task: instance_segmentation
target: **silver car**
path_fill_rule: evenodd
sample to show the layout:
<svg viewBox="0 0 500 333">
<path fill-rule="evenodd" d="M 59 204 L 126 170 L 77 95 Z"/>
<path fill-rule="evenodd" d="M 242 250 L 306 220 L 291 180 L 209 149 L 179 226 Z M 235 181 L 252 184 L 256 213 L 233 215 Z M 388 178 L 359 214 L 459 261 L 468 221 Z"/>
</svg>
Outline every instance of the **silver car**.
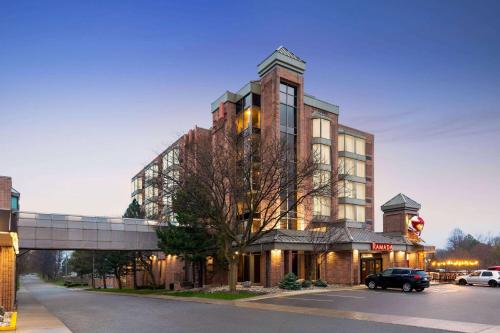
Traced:
<svg viewBox="0 0 500 333">
<path fill-rule="evenodd" d="M 500 271 L 482 270 L 478 270 L 466 275 L 457 276 L 455 282 L 460 285 L 487 285 L 491 287 L 496 287 L 500 285 Z"/>
</svg>

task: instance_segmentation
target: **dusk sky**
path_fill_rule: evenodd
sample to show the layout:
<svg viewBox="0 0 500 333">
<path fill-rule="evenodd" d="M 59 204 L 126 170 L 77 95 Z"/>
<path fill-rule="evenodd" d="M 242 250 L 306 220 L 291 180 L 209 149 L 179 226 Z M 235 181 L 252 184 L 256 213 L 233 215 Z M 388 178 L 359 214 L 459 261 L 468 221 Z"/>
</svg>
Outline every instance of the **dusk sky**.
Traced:
<svg viewBox="0 0 500 333">
<path fill-rule="evenodd" d="M 307 93 L 340 106 L 340 122 L 375 134 L 375 175 L 376 231 L 382 231 L 381 205 L 400 191 L 422 204 L 421 216 L 427 221 L 422 237 L 427 243 L 444 246 L 449 233 L 455 226 L 475 235 L 499 232 L 500 172 L 500 1 L 336 1 L 314 2 L 232 1 L 222 2 L 120 1 L 0 1 L 0 175 L 12 176 L 15 189 L 21 192 L 21 210 L 95 215 L 121 215 L 130 202 L 130 178 L 181 134 L 195 126 L 211 127 L 210 103 L 227 90 L 236 91 L 250 80 L 258 78 L 256 65 L 281 44 L 306 61 L 305 88 Z"/>
</svg>

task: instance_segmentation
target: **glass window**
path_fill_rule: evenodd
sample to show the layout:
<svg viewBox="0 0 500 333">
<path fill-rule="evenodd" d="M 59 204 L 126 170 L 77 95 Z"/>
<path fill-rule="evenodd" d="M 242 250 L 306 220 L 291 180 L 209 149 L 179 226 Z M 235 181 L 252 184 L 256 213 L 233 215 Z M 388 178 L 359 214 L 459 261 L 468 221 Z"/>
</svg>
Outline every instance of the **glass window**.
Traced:
<svg viewBox="0 0 500 333">
<path fill-rule="evenodd" d="M 313 177 L 313 184 L 314 188 L 316 188 L 326 186 L 330 184 L 330 180 L 331 174 L 329 171 L 323 170 L 319 170 L 314 172 Z"/>
<path fill-rule="evenodd" d="M 345 139 L 345 135 L 343 134 L 339 134 L 338 137 L 338 151 L 344 151 L 345 149 L 345 144 L 344 146 Z"/>
<path fill-rule="evenodd" d="M 345 204 L 345 218 L 351 220 L 355 220 L 355 210 L 354 205 L 347 204 L 346 206 Z"/>
<path fill-rule="evenodd" d="M 318 138 L 321 137 L 321 119 L 314 119 L 312 120 L 313 126 L 313 136 L 314 138 Z"/>
<path fill-rule="evenodd" d="M 251 113 L 252 111 L 252 127 L 255 128 L 260 128 L 260 109 L 257 107 L 253 107 Z"/>
<path fill-rule="evenodd" d="M 354 137 L 353 137 L 349 135 L 346 135 L 344 136 L 345 140 L 345 151 L 350 152 L 355 152 L 354 147 Z"/>
<path fill-rule="evenodd" d="M 484 271 L 486 272 L 483 272 L 481 276 L 486 276 L 484 277 L 493 276 L 493 274 L 490 270 L 490 272 Z"/>
<path fill-rule="evenodd" d="M 351 175 L 355 175 L 355 161 L 352 159 L 348 158 L 344 158 L 344 168 L 345 174 Z"/>
<path fill-rule="evenodd" d="M 296 123 L 295 114 L 296 116 L 295 108 L 290 106 L 287 106 L 287 127 L 290 128 L 294 128 L 296 127 Z"/>
<path fill-rule="evenodd" d="M 365 222 L 365 206 L 356 206 L 356 215 L 355 220 L 359 222 Z"/>
<path fill-rule="evenodd" d="M 330 121 L 325 119 L 319 119 L 315 118 L 314 120 L 313 118 L 313 137 L 315 138 L 319 138 L 330 139 Z"/>
<path fill-rule="evenodd" d="M 356 153 L 361 155 L 365 155 L 365 147 L 366 143 L 364 139 L 358 138 L 356 138 L 356 144 L 355 149 L 356 147 Z"/>
<path fill-rule="evenodd" d="M 313 156 L 315 163 L 319 163 L 328 165 L 331 163 L 330 146 L 321 144 L 313 144 Z"/>
<path fill-rule="evenodd" d="M 356 198 L 359 199 L 364 200 L 366 197 L 366 193 L 365 195 L 366 189 L 366 185 L 363 183 L 355 183 Z"/>
<path fill-rule="evenodd" d="M 356 161 L 356 173 L 355 175 L 359 177 L 365 177 L 365 161 Z"/>
<path fill-rule="evenodd" d="M 331 199 L 328 197 L 313 197 L 313 215 L 318 216 L 330 216 L 330 205 Z"/>
<path fill-rule="evenodd" d="M 321 137 L 325 139 L 330 139 L 330 121 L 323 119 L 321 119 Z"/>
<path fill-rule="evenodd" d="M 11 209 L 16 210 L 20 209 L 19 208 L 18 203 L 18 197 L 12 196 L 11 197 Z"/>
<path fill-rule="evenodd" d="M 387 269 L 383 271 L 382 275 L 385 276 L 391 276 L 393 272 L 393 270 L 391 269 Z"/>
<path fill-rule="evenodd" d="M 345 219 L 345 205 L 343 204 L 339 204 L 338 207 L 338 218 L 341 219 Z"/>
</svg>

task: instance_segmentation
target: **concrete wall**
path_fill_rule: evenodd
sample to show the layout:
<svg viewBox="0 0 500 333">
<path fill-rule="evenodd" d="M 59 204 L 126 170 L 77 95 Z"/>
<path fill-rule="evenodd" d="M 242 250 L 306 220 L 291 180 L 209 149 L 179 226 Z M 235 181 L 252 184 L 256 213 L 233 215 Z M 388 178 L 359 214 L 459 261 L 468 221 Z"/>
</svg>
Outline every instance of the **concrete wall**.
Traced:
<svg viewBox="0 0 500 333">
<path fill-rule="evenodd" d="M 81 249 L 92 250 L 157 250 L 156 221 L 149 220 L 118 218 L 79 216 L 52 214 L 42 214 L 21 212 L 19 218 L 18 231 L 21 249 L 48 249 L 71 250 Z"/>
</svg>

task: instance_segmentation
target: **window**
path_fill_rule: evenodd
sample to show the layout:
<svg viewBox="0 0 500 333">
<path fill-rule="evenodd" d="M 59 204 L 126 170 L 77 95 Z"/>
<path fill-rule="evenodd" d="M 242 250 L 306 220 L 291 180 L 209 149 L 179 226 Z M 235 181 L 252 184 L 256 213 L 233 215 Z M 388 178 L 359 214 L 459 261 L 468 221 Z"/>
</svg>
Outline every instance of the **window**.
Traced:
<svg viewBox="0 0 500 333">
<path fill-rule="evenodd" d="M 481 276 L 489 277 L 493 276 L 493 274 L 490 270 L 490 272 L 484 271 L 486 272 L 483 272 Z"/>
<path fill-rule="evenodd" d="M 330 197 L 313 197 L 313 215 L 318 216 L 330 216 L 330 207 L 331 201 Z"/>
<path fill-rule="evenodd" d="M 358 222 L 365 222 L 365 206 L 361 206 L 357 205 L 355 206 L 356 214 L 355 220 Z"/>
<path fill-rule="evenodd" d="M 316 138 L 330 139 L 330 121 L 325 119 L 322 119 L 316 118 L 312 120 L 313 126 L 313 137 Z"/>
<path fill-rule="evenodd" d="M 365 155 L 365 148 L 366 144 L 364 139 L 358 138 L 356 138 L 355 141 L 355 146 L 356 150 L 355 152 L 360 155 Z"/>
<path fill-rule="evenodd" d="M 145 172 L 145 176 L 147 182 L 148 181 L 152 179 L 158 175 L 158 166 L 157 164 L 153 164 L 147 168 Z"/>
<path fill-rule="evenodd" d="M 339 204 L 338 207 L 338 218 L 341 219 L 345 219 L 360 222 L 365 222 L 365 206 L 360 205 L 344 204 Z"/>
<path fill-rule="evenodd" d="M 348 180 L 338 181 L 338 197 L 341 198 L 351 198 L 363 200 L 365 199 L 365 185 L 364 183 L 360 183 L 354 182 Z"/>
<path fill-rule="evenodd" d="M 340 157 L 338 160 L 338 164 L 339 172 L 340 174 L 353 176 L 362 177 L 362 178 L 366 177 L 366 162 L 364 161 L 355 160 L 350 158 L 344 157 Z"/>
<path fill-rule="evenodd" d="M 281 207 L 281 212 L 287 212 L 280 223 L 280 227 L 286 229 L 297 229 L 297 219 L 296 194 L 297 188 L 293 181 L 296 171 L 296 124 L 296 94 L 297 88 L 293 86 L 284 83 L 280 83 L 280 139 L 282 144 L 288 152 L 286 158 L 287 170 L 284 183 L 288 185 L 281 189 L 280 197 Z"/>
<path fill-rule="evenodd" d="M 338 150 L 341 151 L 345 151 L 358 154 L 361 155 L 366 155 L 366 140 L 361 138 L 355 137 L 351 135 L 345 134 L 339 134 L 338 139 Z"/>
<path fill-rule="evenodd" d="M 132 188 L 132 192 L 135 192 L 142 189 L 142 177 L 137 177 L 133 179 L 132 178 L 131 184 Z"/>
<path fill-rule="evenodd" d="M 237 102 L 236 109 L 236 130 L 238 134 L 251 127 L 254 128 L 260 128 L 260 96 L 255 94 L 249 94 Z"/>
<path fill-rule="evenodd" d="M 158 196 L 158 188 L 154 186 L 147 186 L 145 190 L 145 198 L 146 200 L 150 200 Z"/>
<path fill-rule="evenodd" d="M 11 196 L 11 209 L 14 210 L 19 210 L 19 204 L 18 200 L 19 201 L 18 197 L 14 196 Z"/>
<path fill-rule="evenodd" d="M 330 171 L 323 170 L 319 170 L 314 172 L 313 177 L 313 184 L 314 188 L 325 187 L 329 185 L 331 180 L 331 175 Z"/>
<path fill-rule="evenodd" d="M 148 203 L 145 205 L 145 209 L 146 217 L 155 217 L 158 213 L 158 205 L 155 203 Z"/>
<path fill-rule="evenodd" d="M 296 130 L 296 88 L 286 84 L 282 83 L 280 85 L 280 126 L 287 128 L 287 132 L 291 130 L 294 134 Z"/>
<path fill-rule="evenodd" d="M 472 273 L 469 275 L 472 277 L 480 276 L 480 273 L 482 272 L 477 271 Z"/>
<path fill-rule="evenodd" d="M 383 271 L 382 275 L 385 276 L 391 276 L 393 271 L 392 269 L 387 269 Z"/>
<path fill-rule="evenodd" d="M 314 162 L 317 163 L 329 165 L 331 164 L 330 146 L 321 144 L 313 144 L 313 154 Z"/>
</svg>

